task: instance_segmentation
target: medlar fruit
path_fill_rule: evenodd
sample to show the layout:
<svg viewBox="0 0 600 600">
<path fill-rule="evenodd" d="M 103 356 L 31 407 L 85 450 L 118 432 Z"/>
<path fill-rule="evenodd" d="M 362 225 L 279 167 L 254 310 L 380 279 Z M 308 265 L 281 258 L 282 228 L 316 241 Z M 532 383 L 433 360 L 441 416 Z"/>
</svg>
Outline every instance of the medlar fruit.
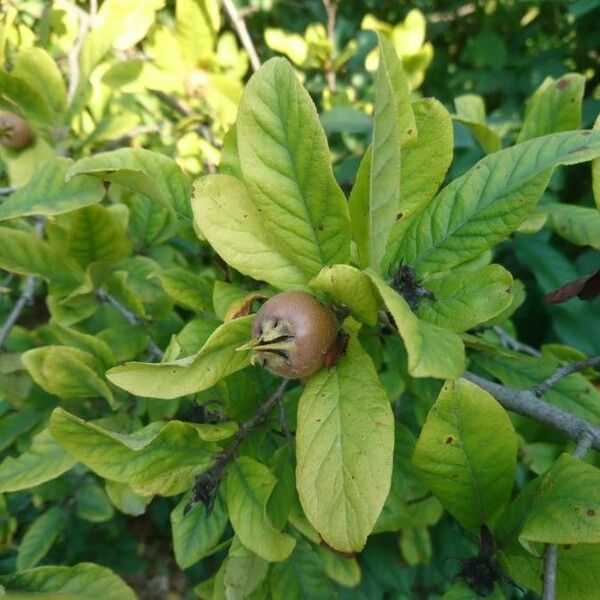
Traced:
<svg viewBox="0 0 600 600">
<path fill-rule="evenodd" d="M 238 349 L 243 350 L 252 350 L 251 363 L 258 364 L 278 375 L 292 379 L 305 379 L 324 366 L 331 366 L 335 360 L 331 361 L 331 357 L 337 358 L 340 352 L 336 350 L 340 338 L 337 320 L 332 311 L 317 301 L 315 297 L 305 292 L 295 291 L 280 293 L 264 303 L 255 316 L 252 327 L 253 341 Z"/>
<path fill-rule="evenodd" d="M 0 143 L 5 147 L 14 150 L 19 150 L 27 147 L 33 143 L 33 133 L 28 122 L 14 113 L 10 112 L 4 112 L 0 114 Z"/>
</svg>

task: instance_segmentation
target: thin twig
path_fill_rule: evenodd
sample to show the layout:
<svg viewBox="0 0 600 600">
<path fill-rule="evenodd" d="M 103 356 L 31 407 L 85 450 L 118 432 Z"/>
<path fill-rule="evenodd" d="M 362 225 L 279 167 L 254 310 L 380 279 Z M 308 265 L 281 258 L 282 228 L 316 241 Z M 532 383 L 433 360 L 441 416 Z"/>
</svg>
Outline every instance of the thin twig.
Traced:
<svg viewBox="0 0 600 600">
<path fill-rule="evenodd" d="M 101 288 L 96 291 L 96 296 L 99 301 L 108 303 L 124 317 L 127 322 L 133 325 L 143 324 L 143 320 L 136 315 L 122 304 L 113 296 Z M 150 338 L 148 345 L 148 349 L 151 356 L 159 360 L 164 356 L 163 352 L 154 341 Z"/>
<path fill-rule="evenodd" d="M 175 112 L 185 117 L 190 117 L 193 113 L 190 107 L 181 100 L 160 90 L 148 88 L 148 92 L 156 97 Z M 207 142 L 219 150 L 222 146 L 214 137 L 210 128 L 203 124 L 199 124 L 195 128 L 196 133 L 200 134 Z M 216 173 L 216 166 L 210 162 L 206 162 L 205 165 L 207 171 L 211 173 Z"/>
<path fill-rule="evenodd" d="M 291 444 L 293 443 L 293 435 L 288 424 L 283 398 L 283 394 L 278 398 L 279 416 L 279 421 L 281 429 L 286 438 L 287 442 Z"/>
<path fill-rule="evenodd" d="M 540 397 L 554 385 L 566 376 L 578 372 L 591 368 L 600 366 L 600 356 L 596 356 L 588 359 L 567 364 L 559 368 L 545 380 L 536 386 L 533 390 L 536 396 Z"/>
<path fill-rule="evenodd" d="M 234 460 L 238 448 L 249 432 L 266 421 L 267 417 L 282 397 L 289 383 L 289 379 L 284 379 L 273 394 L 262 404 L 258 408 L 252 417 L 240 425 L 230 445 L 215 457 L 215 461 L 209 469 L 196 477 L 191 499 L 184 511 L 186 513 L 199 502 L 204 502 L 206 509 L 206 514 L 209 515 L 211 511 L 218 492 L 218 488 L 224 477 L 227 465 Z"/>
<path fill-rule="evenodd" d="M 501 344 L 506 348 L 525 353 L 535 357 L 541 357 L 541 352 L 534 348 L 517 340 L 511 336 L 500 326 L 493 326 L 493 331 L 499 336 Z"/>
<path fill-rule="evenodd" d="M 19 318 L 24 308 L 28 305 L 32 303 L 35 289 L 35 276 L 29 276 L 25 281 L 24 287 L 20 296 L 17 300 L 3 325 L 0 329 L 0 348 L 2 347 L 7 337 Z M 44 226 L 44 219 L 41 218 L 36 221 L 35 230 L 38 236 L 42 237 Z M 10 282 L 9 275 L 6 279 Z"/>
<path fill-rule="evenodd" d="M 547 544 L 545 548 L 544 557 L 543 588 L 542 600 L 555 600 L 555 594 L 557 574 L 557 570 L 558 548 L 556 544 Z M 593 436 L 587 429 L 582 434 L 578 441 L 576 448 L 573 453 L 573 457 L 583 459 L 591 447 Z"/>
<path fill-rule="evenodd" d="M 544 556 L 543 588 L 542 600 L 555 600 L 556 577 L 557 567 L 557 544 L 547 544 L 545 549 Z"/>
<path fill-rule="evenodd" d="M 24 288 L 22 293 L 14 305 L 4 324 L 0 330 L 0 348 L 2 347 L 8 335 L 13 327 L 16 323 L 25 307 L 32 302 L 35 288 L 35 278 L 32 276 L 28 276 L 25 282 Z"/>
<path fill-rule="evenodd" d="M 427 17 L 431 23 L 446 22 L 450 22 L 463 17 L 470 15 L 476 11 L 476 7 L 473 3 L 469 3 L 462 6 L 458 8 L 454 11 L 446 11 L 442 12 L 432 13 Z"/>
<path fill-rule="evenodd" d="M 79 30 L 75 41 L 71 49 L 68 54 L 69 72 L 69 79 L 67 95 L 68 106 L 70 106 L 73 101 L 80 82 L 80 67 L 79 60 L 84 41 L 90 29 L 92 17 L 83 10 L 78 10 L 79 24 Z M 92 11 L 96 4 L 92 3 Z"/>
<path fill-rule="evenodd" d="M 147 88 L 148 92 L 165 104 L 175 112 L 183 116 L 187 117 L 192 114 L 192 110 L 181 100 L 161 90 L 151 88 Z"/>
<path fill-rule="evenodd" d="M 331 47 L 332 55 L 335 51 L 336 46 L 335 37 L 335 27 L 338 4 L 337 0 L 322 0 L 327 16 L 327 34 Z M 328 87 L 331 92 L 335 92 L 337 84 L 336 81 L 336 74 L 332 58 L 330 56 L 325 65 L 325 74 Z"/>
<path fill-rule="evenodd" d="M 233 26 L 236 31 L 239 38 L 248 55 L 253 71 L 257 71 L 260 67 L 261 63 L 247 28 L 244 20 L 231 0 L 223 0 L 223 5 Z"/>
<path fill-rule="evenodd" d="M 593 440 L 593 436 L 592 433 L 586 430 L 582 435 L 579 440 L 576 448 L 573 453 L 573 456 L 576 458 L 583 459 L 587 453 L 591 448 Z"/>
<path fill-rule="evenodd" d="M 129 142 L 135 137 L 146 134 L 159 133 L 163 126 L 156 124 L 158 125 L 141 125 L 132 129 L 119 137 L 111 140 L 109 140 L 97 147 L 97 152 L 102 152 L 120 148 Z"/>
<path fill-rule="evenodd" d="M 504 408 L 533 419 L 565 434 L 571 439 L 578 442 L 586 431 L 592 437 L 590 446 L 600 451 L 600 428 L 579 417 L 573 415 L 538 398 L 532 390 L 519 389 L 495 383 L 470 372 L 465 372 L 463 377 L 489 392 Z"/>
</svg>

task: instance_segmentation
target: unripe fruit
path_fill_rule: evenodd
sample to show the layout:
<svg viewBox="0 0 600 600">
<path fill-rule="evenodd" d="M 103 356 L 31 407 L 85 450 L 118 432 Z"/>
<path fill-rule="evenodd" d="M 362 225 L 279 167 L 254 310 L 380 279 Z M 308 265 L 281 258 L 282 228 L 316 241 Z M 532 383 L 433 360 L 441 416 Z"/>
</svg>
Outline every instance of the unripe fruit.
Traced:
<svg viewBox="0 0 600 600">
<path fill-rule="evenodd" d="M 252 349 L 252 363 L 260 365 L 278 375 L 292 379 L 305 379 L 326 365 L 328 357 L 337 344 L 339 337 L 338 325 L 334 314 L 308 293 L 296 291 L 280 293 L 266 302 L 255 315 L 252 328 L 253 340 L 240 349 Z"/>
<path fill-rule="evenodd" d="M 11 112 L 0 113 L 0 143 L 7 148 L 14 150 L 18 150 L 23 149 L 31 145 L 33 141 L 33 134 L 30 126 L 28 122 L 19 116 Z"/>
</svg>

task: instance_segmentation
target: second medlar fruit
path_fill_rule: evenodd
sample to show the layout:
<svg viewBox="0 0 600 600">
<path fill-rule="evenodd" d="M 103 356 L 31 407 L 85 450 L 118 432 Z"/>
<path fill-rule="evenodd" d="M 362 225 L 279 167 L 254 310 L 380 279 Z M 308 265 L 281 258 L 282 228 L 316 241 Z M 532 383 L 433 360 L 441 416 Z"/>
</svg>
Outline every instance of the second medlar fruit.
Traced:
<svg viewBox="0 0 600 600">
<path fill-rule="evenodd" d="M 14 113 L 10 112 L 0 113 L 0 144 L 12 150 L 21 150 L 31 145 L 34 138 L 32 130 L 28 122 Z"/>
<path fill-rule="evenodd" d="M 252 364 L 258 364 L 278 375 L 292 379 L 305 379 L 324 366 L 328 366 L 328 357 L 340 354 L 335 352 L 339 339 L 339 329 L 336 317 L 331 310 L 317 301 L 315 297 L 305 292 L 295 291 L 279 293 L 266 302 L 255 315 L 252 328 L 253 341 L 239 349 L 252 350 Z"/>
</svg>

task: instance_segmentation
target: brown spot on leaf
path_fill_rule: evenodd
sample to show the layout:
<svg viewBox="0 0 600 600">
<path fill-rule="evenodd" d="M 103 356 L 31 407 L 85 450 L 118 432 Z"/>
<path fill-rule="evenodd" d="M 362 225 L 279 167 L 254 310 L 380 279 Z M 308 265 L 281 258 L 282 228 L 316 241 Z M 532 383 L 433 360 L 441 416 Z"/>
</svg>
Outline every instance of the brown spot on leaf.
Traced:
<svg viewBox="0 0 600 600">
<path fill-rule="evenodd" d="M 592 517 L 596 514 L 594 509 L 588 509 L 586 512 L 587 516 Z"/>
<path fill-rule="evenodd" d="M 566 88 L 569 84 L 568 80 L 563 78 L 560 78 L 556 83 L 556 87 L 560 90 L 562 90 Z"/>
<path fill-rule="evenodd" d="M 403 216 L 403 213 L 402 212 L 398 212 L 396 216 L 396 221 L 400 220 Z"/>
<path fill-rule="evenodd" d="M 445 441 L 446 444 L 451 444 L 454 440 L 455 439 L 451 436 L 448 436 Z"/>
</svg>

